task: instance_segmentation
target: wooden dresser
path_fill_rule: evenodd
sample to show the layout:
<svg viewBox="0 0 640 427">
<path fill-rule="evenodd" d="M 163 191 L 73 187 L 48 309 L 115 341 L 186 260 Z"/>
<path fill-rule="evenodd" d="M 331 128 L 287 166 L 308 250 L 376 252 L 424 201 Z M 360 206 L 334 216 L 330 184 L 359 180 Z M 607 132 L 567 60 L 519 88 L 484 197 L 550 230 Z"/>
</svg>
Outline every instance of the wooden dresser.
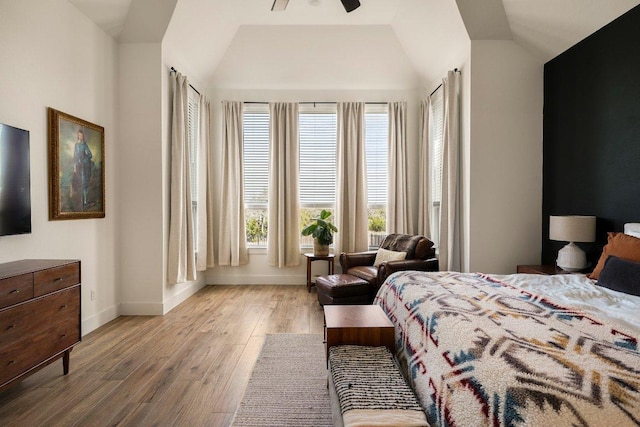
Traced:
<svg viewBox="0 0 640 427">
<path fill-rule="evenodd" d="M 69 357 L 71 349 L 81 340 L 80 315 L 80 290 L 81 274 L 80 261 L 70 260 L 22 260 L 0 264 L 0 391 L 58 359 L 63 358 L 63 374 L 67 374 L 69 370 Z"/>
</svg>

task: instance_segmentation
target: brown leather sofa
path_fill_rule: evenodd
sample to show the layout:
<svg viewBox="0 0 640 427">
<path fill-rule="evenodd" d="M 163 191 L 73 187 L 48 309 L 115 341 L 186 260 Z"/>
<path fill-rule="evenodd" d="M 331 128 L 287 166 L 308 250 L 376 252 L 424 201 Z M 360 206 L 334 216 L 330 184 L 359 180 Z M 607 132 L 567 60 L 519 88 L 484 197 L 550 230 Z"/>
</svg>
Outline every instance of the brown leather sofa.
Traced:
<svg viewBox="0 0 640 427">
<path fill-rule="evenodd" d="M 376 259 L 377 251 L 350 253 L 341 253 L 339 259 L 343 274 L 349 274 L 365 280 L 370 284 L 370 300 L 372 301 L 381 285 L 388 276 L 397 271 L 411 270 L 426 271 L 438 271 L 439 267 L 432 241 L 421 235 L 389 234 L 381 244 L 380 248 L 398 252 L 406 252 L 406 258 L 401 260 L 382 262 L 377 268 L 373 265 Z"/>
</svg>

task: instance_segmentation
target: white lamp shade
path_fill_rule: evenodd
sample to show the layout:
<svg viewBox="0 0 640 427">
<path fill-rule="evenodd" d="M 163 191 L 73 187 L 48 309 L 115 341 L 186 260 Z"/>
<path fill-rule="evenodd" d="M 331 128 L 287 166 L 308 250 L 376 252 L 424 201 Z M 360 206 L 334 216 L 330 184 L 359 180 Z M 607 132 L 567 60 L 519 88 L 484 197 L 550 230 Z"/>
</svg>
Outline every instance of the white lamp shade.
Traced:
<svg viewBox="0 0 640 427">
<path fill-rule="evenodd" d="M 549 237 L 551 240 L 571 242 L 595 242 L 596 220 L 596 216 L 550 216 L 550 220 Z"/>
</svg>

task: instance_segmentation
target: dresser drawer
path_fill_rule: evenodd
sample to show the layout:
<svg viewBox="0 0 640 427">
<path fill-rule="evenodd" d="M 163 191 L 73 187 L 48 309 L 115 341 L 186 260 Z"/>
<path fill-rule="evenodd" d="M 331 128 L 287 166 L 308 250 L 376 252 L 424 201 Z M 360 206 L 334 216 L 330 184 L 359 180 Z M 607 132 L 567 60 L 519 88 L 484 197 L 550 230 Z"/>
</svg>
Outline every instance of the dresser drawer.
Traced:
<svg viewBox="0 0 640 427">
<path fill-rule="evenodd" d="M 57 354 L 62 352 L 80 341 L 80 332 L 79 319 L 70 320 L 47 327 L 38 333 L 14 342 L 10 345 L 0 350 L 0 386 L 17 375 L 22 373 L 31 368 L 36 366 Z"/>
<path fill-rule="evenodd" d="M 19 339 L 27 338 L 40 333 L 54 324 L 79 319 L 80 299 L 80 290 L 78 285 L 67 290 L 62 291 L 0 311 L 0 350 Z"/>
<path fill-rule="evenodd" d="M 33 274 L 28 273 L 17 276 L 5 278 L 0 280 L 0 308 L 7 307 L 30 299 L 34 297 L 33 282 Z"/>
<path fill-rule="evenodd" d="M 80 283 L 80 271 L 79 264 L 78 262 L 40 271 L 34 272 L 34 296 L 39 296 L 75 285 Z"/>
<path fill-rule="evenodd" d="M 80 286 L 76 285 L 71 288 L 58 292 L 41 299 L 37 310 L 41 319 L 46 319 L 46 323 L 50 324 L 65 321 L 70 318 L 74 318 L 79 319 L 80 305 Z"/>
</svg>

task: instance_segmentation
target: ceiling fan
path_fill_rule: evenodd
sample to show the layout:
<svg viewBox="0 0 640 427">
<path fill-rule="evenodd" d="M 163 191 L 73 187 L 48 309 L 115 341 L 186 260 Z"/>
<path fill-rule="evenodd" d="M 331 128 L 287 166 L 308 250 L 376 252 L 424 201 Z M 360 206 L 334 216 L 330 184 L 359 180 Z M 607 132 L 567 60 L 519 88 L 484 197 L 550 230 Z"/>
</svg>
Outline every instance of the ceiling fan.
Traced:
<svg viewBox="0 0 640 427">
<path fill-rule="evenodd" d="M 351 12 L 360 6 L 360 0 L 340 0 L 345 8 L 346 12 Z M 274 0 L 271 10 L 274 11 L 284 11 L 288 4 L 289 0 Z"/>
</svg>

